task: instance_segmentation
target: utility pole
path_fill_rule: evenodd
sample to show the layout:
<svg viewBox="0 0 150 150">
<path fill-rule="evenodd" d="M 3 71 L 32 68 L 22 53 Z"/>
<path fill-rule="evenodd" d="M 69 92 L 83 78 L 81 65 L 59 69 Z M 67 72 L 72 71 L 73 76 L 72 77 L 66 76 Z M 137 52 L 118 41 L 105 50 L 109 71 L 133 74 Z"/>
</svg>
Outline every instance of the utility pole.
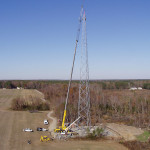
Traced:
<svg viewBox="0 0 150 150">
<path fill-rule="evenodd" d="M 86 126 L 90 126 L 91 125 L 90 108 L 90 96 L 89 79 L 89 72 L 88 59 L 87 42 L 86 25 L 86 19 L 85 10 L 82 17 L 82 26 L 81 49 L 81 54 L 80 71 L 80 79 L 79 90 L 79 94 L 78 111 L 78 117 L 82 117 L 81 118 L 78 122 L 78 124 Z"/>
</svg>

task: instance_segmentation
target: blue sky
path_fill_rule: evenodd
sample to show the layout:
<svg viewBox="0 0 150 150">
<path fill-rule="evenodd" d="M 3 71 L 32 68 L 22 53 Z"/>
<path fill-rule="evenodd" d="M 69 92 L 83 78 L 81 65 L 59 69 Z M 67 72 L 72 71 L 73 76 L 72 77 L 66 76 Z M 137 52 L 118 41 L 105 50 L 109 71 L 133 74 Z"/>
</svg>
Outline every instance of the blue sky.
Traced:
<svg viewBox="0 0 150 150">
<path fill-rule="evenodd" d="M 75 44 L 76 35 L 77 31 L 79 14 L 81 8 L 82 0 L 0 0 L 0 79 L 69 79 L 71 68 Z M 85 0 L 85 7 L 87 19 L 87 33 L 88 45 L 89 59 L 90 79 L 150 79 L 150 33 L 150 0 Z M 79 67 L 80 47 L 77 48 L 77 56 L 73 78 L 78 80 L 79 76 Z"/>
</svg>

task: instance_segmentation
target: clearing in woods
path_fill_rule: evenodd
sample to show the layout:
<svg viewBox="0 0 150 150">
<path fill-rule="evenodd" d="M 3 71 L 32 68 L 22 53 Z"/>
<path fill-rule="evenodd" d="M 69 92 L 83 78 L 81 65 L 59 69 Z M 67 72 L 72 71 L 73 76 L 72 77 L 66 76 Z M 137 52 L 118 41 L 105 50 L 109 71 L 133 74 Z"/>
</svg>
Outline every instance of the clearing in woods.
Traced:
<svg viewBox="0 0 150 150">
<path fill-rule="evenodd" d="M 40 137 L 41 135 L 45 135 L 49 136 L 49 132 L 40 132 L 36 131 L 36 127 L 41 127 L 48 128 L 48 126 L 44 125 L 43 122 L 44 119 L 49 119 L 47 115 L 50 112 L 46 111 L 35 113 L 31 113 L 27 111 L 14 111 L 10 110 L 11 101 L 18 96 L 22 96 L 28 98 L 28 96 L 39 97 L 43 100 L 43 96 L 35 90 L 31 90 L 23 89 L 19 90 L 15 89 L 11 90 L 5 89 L 4 90 L 0 89 L 0 149 L 3 150 L 29 150 L 33 149 L 40 150 L 50 149 L 57 150 L 71 150 L 69 149 L 78 150 L 80 149 L 85 150 L 100 150 L 98 149 L 105 150 L 128 150 L 125 147 L 113 141 L 66 141 L 68 142 L 60 141 L 55 141 L 48 143 L 41 143 L 40 141 Z M 34 132 L 30 133 L 23 132 L 23 129 L 28 127 L 34 130 Z M 28 140 L 30 139 L 32 143 L 31 144 L 27 144 L 27 140 Z"/>
</svg>

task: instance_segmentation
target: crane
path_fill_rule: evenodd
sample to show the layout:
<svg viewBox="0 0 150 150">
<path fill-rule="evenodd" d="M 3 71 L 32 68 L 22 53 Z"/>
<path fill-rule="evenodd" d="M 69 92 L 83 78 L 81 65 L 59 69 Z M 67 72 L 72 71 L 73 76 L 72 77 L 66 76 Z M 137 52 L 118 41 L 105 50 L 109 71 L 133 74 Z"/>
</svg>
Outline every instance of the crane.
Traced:
<svg viewBox="0 0 150 150">
<path fill-rule="evenodd" d="M 69 96 L 70 90 L 72 79 L 73 72 L 75 60 L 77 47 L 79 39 L 81 25 L 82 19 L 83 9 L 83 5 L 81 8 L 79 20 L 79 24 L 77 32 L 76 41 L 74 54 L 73 58 L 73 62 L 71 72 L 71 74 L 68 86 L 67 94 L 66 99 L 64 112 L 63 117 L 62 126 L 59 126 L 59 128 L 54 129 L 54 132 L 60 132 L 67 131 L 67 129 L 65 125 L 66 114 L 67 112 L 67 107 Z M 79 120 L 79 119 L 80 118 L 76 119 Z"/>
</svg>

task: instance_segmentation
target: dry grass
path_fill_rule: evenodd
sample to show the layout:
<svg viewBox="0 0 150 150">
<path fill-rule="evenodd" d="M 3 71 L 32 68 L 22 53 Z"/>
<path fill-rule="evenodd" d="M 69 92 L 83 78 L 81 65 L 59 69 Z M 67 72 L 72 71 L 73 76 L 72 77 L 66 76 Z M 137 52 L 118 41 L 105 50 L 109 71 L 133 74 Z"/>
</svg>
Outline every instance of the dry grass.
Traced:
<svg viewBox="0 0 150 150">
<path fill-rule="evenodd" d="M 126 142 L 122 142 L 121 144 L 122 144 L 128 148 L 130 150 L 150 150 L 150 143 L 146 142 L 134 141 L 128 142 L 130 141 Z"/>
<path fill-rule="evenodd" d="M 39 133 L 41 132 L 36 132 L 36 130 L 37 127 L 45 127 L 43 124 L 43 119 L 46 118 L 46 112 L 36 113 L 23 112 L 12 111 L 14 112 L 7 111 L 9 112 L 0 112 L 1 123 L 0 124 L 0 146 L 2 150 L 21 150 L 27 147 L 27 140 L 31 139 L 31 141 L 35 141 L 33 143 L 33 148 L 34 146 L 34 145 L 39 144 L 39 140 L 41 135 L 48 135 L 48 133 L 43 133 L 45 132 Z M 34 130 L 35 132 L 31 133 L 29 133 L 23 132 L 24 127 L 25 128 L 28 127 Z"/>
<path fill-rule="evenodd" d="M 34 98 L 30 97 L 30 99 L 26 99 L 19 97 L 14 99 L 13 98 L 11 105 L 11 109 L 14 110 L 42 110 L 40 111 L 50 110 L 49 103 L 45 101 L 44 102 L 39 98 Z"/>
</svg>

